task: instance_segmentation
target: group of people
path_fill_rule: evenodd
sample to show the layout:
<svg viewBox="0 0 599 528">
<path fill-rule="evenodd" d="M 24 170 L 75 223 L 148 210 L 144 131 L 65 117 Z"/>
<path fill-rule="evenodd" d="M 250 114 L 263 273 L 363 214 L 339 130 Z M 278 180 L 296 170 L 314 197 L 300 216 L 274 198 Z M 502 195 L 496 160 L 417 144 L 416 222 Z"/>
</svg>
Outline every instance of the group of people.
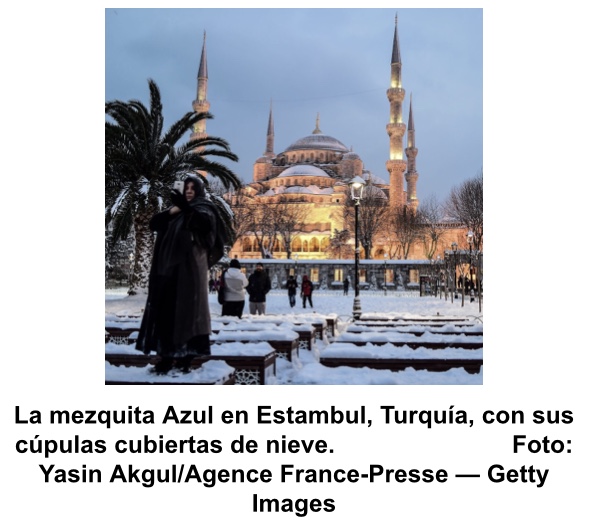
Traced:
<svg viewBox="0 0 599 528">
<path fill-rule="evenodd" d="M 303 304 L 303 308 L 306 308 L 306 304 L 309 303 L 310 307 L 313 307 L 312 296 L 314 288 L 313 282 L 309 279 L 307 275 L 303 276 L 301 284 L 299 286 L 295 275 L 290 275 L 286 283 L 289 299 L 290 307 L 294 307 L 296 303 L 297 290 L 299 289 Z"/>
<path fill-rule="evenodd" d="M 242 272 L 239 260 L 232 259 L 227 270 L 221 277 L 221 288 L 224 288 L 222 316 L 236 316 L 241 318 L 245 305 L 245 291 L 249 296 L 249 310 L 252 315 L 266 313 L 266 296 L 271 289 L 271 281 L 262 263 L 258 263 L 254 272 L 247 278 Z M 313 282 L 305 274 L 299 286 L 295 275 L 290 275 L 286 282 L 290 306 L 295 307 L 297 292 L 299 288 L 303 309 L 308 304 L 313 307 L 312 295 L 314 288 Z"/>
<path fill-rule="evenodd" d="M 247 278 L 241 270 L 239 259 L 232 259 L 229 264 L 229 268 L 222 274 L 220 287 L 224 289 L 223 293 L 222 316 L 236 316 L 241 318 L 245 305 L 245 296 L 246 290 L 249 295 L 249 306 L 250 314 L 255 315 L 261 315 L 265 313 L 266 307 L 266 296 L 271 288 L 271 281 L 262 263 L 258 263 L 253 273 Z"/>
</svg>

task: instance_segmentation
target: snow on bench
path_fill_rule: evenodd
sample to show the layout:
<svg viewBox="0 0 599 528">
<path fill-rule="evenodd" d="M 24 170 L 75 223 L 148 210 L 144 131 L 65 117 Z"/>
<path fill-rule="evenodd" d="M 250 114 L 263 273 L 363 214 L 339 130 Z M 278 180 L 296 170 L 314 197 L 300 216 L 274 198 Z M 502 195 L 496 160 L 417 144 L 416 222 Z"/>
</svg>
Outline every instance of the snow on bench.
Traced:
<svg viewBox="0 0 599 528">
<path fill-rule="evenodd" d="M 411 368 L 436 372 L 446 371 L 452 368 L 463 368 L 471 374 L 480 372 L 483 362 L 483 349 L 472 350 L 463 348 L 448 348 L 441 351 L 423 347 L 413 348 L 409 345 L 397 346 L 391 343 L 383 344 L 365 343 L 361 345 L 337 341 L 320 352 L 320 363 L 325 366 L 330 367 L 346 366 L 350 367 L 364 367 L 396 371 Z"/>
<path fill-rule="evenodd" d="M 191 369 L 195 369 L 212 360 L 217 359 L 224 361 L 236 370 L 235 384 L 273 384 L 276 380 L 276 359 L 277 355 L 273 347 L 265 342 L 244 343 L 234 342 L 211 345 L 211 355 L 205 356 L 197 356 L 192 360 Z M 133 344 L 129 345 L 109 343 L 105 345 L 105 360 L 113 366 L 133 366 L 140 367 L 151 366 L 157 363 L 160 358 L 154 353 L 146 355 L 135 349 Z"/>
<path fill-rule="evenodd" d="M 369 312 L 367 313 L 361 314 L 359 321 L 364 322 L 383 322 L 387 321 L 398 322 L 418 323 L 422 324 L 429 323 L 472 323 L 471 319 L 463 317 L 451 316 L 444 316 L 439 314 L 435 315 L 426 315 L 402 313 Z"/>
<path fill-rule="evenodd" d="M 426 332 L 433 334 L 452 335 L 460 335 L 483 336 L 483 325 L 458 326 L 454 324 L 443 324 L 439 326 L 434 326 L 418 324 L 393 324 L 393 322 L 378 322 L 374 324 L 364 323 L 357 321 L 347 326 L 345 331 L 351 333 L 374 332 L 387 332 L 392 331 L 409 334 L 422 335 Z"/>
<path fill-rule="evenodd" d="M 211 360 L 204 363 L 200 368 L 194 369 L 185 374 L 175 370 L 166 375 L 159 376 L 151 372 L 153 366 L 149 365 L 139 367 L 131 366 L 115 366 L 106 361 L 105 374 L 105 385 L 227 385 L 235 383 L 235 369 L 223 360 Z"/>
<path fill-rule="evenodd" d="M 211 342 L 216 344 L 230 342 L 253 343 L 266 342 L 273 347 L 279 357 L 293 361 L 297 359 L 299 347 L 299 333 L 288 329 L 282 328 L 255 331 L 239 330 L 228 330 L 226 327 L 217 334 L 211 334 Z"/>
<path fill-rule="evenodd" d="M 443 334 L 436 334 L 426 331 L 421 335 L 414 335 L 406 332 L 390 331 L 379 331 L 375 332 L 361 332 L 359 333 L 347 332 L 341 335 L 337 338 L 336 343 L 341 343 L 345 342 L 354 344 L 360 346 L 370 343 L 375 344 L 384 344 L 388 343 L 398 346 L 408 346 L 412 348 L 424 347 L 437 349 L 442 348 L 462 348 L 473 349 L 482 348 L 483 344 L 483 337 L 479 335 L 469 336 L 465 335 Z"/>
</svg>

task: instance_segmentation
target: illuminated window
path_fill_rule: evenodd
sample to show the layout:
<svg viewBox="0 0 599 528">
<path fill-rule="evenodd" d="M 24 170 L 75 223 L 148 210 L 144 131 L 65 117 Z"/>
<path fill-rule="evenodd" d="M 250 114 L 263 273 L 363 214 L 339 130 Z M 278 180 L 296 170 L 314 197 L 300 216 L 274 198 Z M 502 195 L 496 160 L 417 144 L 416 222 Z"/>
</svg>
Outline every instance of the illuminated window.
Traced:
<svg viewBox="0 0 599 528">
<path fill-rule="evenodd" d="M 310 271 L 310 280 L 314 283 L 320 282 L 319 281 L 319 269 L 317 268 L 312 268 Z"/>
<path fill-rule="evenodd" d="M 411 283 L 419 283 L 419 274 L 418 270 L 414 269 L 411 269 L 409 272 L 409 278 Z"/>
</svg>

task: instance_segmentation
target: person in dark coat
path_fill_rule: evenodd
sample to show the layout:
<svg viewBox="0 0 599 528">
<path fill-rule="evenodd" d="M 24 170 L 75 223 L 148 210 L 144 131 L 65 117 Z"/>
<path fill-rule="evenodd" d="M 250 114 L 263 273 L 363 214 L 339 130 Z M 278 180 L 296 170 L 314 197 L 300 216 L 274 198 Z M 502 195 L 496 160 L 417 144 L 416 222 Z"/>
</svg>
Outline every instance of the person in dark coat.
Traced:
<svg viewBox="0 0 599 528">
<path fill-rule="evenodd" d="M 344 295 L 348 295 L 349 285 L 349 281 L 348 277 L 345 277 L 343 283 L 343 291 Z"/>
<path fill-rule="evenodd" d="M 310 281 L 307 275 L 304 274 L 301 286 L 301 292 L 303 303 L 303 308 L 306 308 L 306 302 L 308 301 L 311 307 L 313 307 L 312 299 L 313 285 L 312 281 Z"/>
<path fill-rule="evenodd" d="M 184 194 L 175 190 L 170 194 L 173 206 L 153 216 L 150 222 L 150 229 L 157 233 L 149 279 L 149 290 L 136 348 L 147 354 L 154 351 L 161 357 L 154 369 L 157 374 L 166 374 L 174 365 L 187 372 L 193 356 L 210 354 L 209 336 L 211 332 L 210 314 L 208 300 L 208 270 L 224 254 L 224 242 L 221 235 L 223 227 L 215 207 L 206 197 L 203 183 L 198 177 L 190 176 L 184 180 Z"/>
<path fill-rule="evenodd" d="M 265 314 L 266 300 L 266 296 L 271 288 L 271 282 L 269 276 L 265 271 L 262 263 L 258 263 L 255 270 L 248 279 L 247 291 L 249 295 L 249 302 L 250 314 L 254 315 L 256 314 L 260 315 Z"/>
<path fill-rule="evenodd" d="M 290 275 L 287 281 L 286 286 L 288 293 L 290 307 L 294 307 L 296 303 L 296 299 L 298 284 L 296 279 L 294 275 Z"/>
</svg>

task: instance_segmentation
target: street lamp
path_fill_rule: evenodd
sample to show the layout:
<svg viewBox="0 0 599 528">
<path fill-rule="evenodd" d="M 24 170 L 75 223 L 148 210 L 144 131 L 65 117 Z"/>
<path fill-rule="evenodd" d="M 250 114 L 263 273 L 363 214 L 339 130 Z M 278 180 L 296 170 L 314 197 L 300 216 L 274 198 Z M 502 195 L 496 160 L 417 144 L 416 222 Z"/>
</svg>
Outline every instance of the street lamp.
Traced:
<svg viewBox="0 0 599 528">
<path fill-rule="evenodd" d="M 128 288 L 132 290 L 133 273 L 134 265 L 134 253 L 130 253 L 128 257 L 129 259 L 129 271 L 128 284 Z"/>
<path fill-rule="evenodd" d="M 361 304 L 359 296 L 359 213 L 359 207 L 365 182 L 360 176 L 355 176 L 351 181 L 351 197 L 354 201 L 355 205 L 355 281 L 355 292 L 353 308 L 353 313 L 354 319 L 359 319 L 361 315 Z"/>
<path fill-rule="evenodd" d="M 387 294 L 387 266 L 386 268 L 388 255 L 386 252 L 384 255 L 384 279 L 383 283 L 384 293 L 385 297 Z"/>
<path fill-rule="evenodd" d="M 297 280 L 297 265 L 298 255 L 296 252 L 294 255 L 295 262 L 294 265 L 294 275 Z"/>
<path fill-rule="evenodd" d="M 466 236 L 469 247 L 469 275 L 470 297 L 470 302 L 474 302 L 474 290 L 472 278 L 472 251 L 473 233 L 470 229 Z"/>
<path fill-rule="evenodd" d="M 458 245 L 456 242 L 452 242 L 451 246 L 454 256 L 454 268 L 452 276 L 453 287 L 452 290 L 452 304 L 454 299 L 456 290 L 456 285 L 457 263 L 457 251 Z"/>
<path fill-rule="evenodd" d="M 438 256 L 437 254 L 435 270 L 436 268 L 436 284 L 437 290 L 439 293 L 439 297 L 440 299 L 442 295 L 441 284 L 441 258 L 439 254 Z M 435 298 L 436 296 L 436 292 L 435 292 Z"/>
</svg>

